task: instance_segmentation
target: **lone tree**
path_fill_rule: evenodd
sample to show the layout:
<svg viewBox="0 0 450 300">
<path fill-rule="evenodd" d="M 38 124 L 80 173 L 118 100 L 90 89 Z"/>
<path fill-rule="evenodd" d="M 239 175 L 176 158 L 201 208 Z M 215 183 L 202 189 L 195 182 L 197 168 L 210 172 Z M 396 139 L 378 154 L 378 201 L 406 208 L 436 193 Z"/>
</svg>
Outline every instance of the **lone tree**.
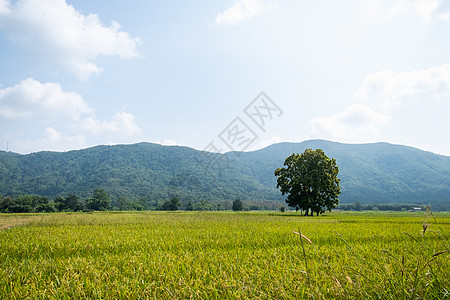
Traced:
<svg viewBox="0 0 450 300">
<path fill-rule="evenodd" d="M 297 154 L 293 154 L 286 159 L 284 163 L 285 168 L 279 168 L 275 170 L 275 176 L 277 176 L 277 188 L 280 188 L 282 195 L 287 194 L 286 203 L 297 210 L 304 210 L 306 215 L 313 215 L 314 211 L 318 215 L 324 213 L 326 210 L 331 211 L 332 208 L 336 207 L 339 202 L 340 187 L 339 185 L 340 179 L 337 177 L 339 170 L 335 159 L 329 159 L 321 149 L 314 150 L 310 149 L 306 149 L 301 155 Z"/>
<path fill-rule="evenodd" d="M 232 208 L 233 211 L 242 211 L 243 209 L 243 204 L 242 200 L 238 199 L 237 199 L 233 201 Z"/>
</svg>

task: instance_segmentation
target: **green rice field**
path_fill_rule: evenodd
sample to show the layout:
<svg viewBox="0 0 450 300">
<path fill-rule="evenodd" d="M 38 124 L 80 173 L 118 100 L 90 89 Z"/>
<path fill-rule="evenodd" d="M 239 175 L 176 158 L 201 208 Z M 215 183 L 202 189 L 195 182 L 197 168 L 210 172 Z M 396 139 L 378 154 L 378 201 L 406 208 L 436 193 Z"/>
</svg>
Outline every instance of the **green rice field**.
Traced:
<svg viewBox="0 0 450 300">
<path fill-rule="evenodd" d="M 334 212 L 317 217 L 303 217 L 295 213 L 255 212 L 108 212 L 104 213 L 14 214 L 0 214 L 0 299 L 230 299 L 450 299 L 450 276 L 449 247 L 450 213 L 413 212 L 409 213 L 364 212 L 360 213 Z M 292 232 L 299 232 L 310 239 L 311 243 Z"/>
</svg>

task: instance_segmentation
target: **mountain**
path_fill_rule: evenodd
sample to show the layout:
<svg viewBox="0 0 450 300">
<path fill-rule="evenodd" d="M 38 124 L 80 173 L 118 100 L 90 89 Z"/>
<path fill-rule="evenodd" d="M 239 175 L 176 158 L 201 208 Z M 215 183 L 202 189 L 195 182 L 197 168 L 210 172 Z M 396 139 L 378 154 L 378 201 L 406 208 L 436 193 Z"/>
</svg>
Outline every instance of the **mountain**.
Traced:
<svg viewBox="0 0 450 300">
<path fill-rule="evenodd" d="M 60 153 L 56 152 L 41 152 L 24 155 L 8 152 L 0 151 L 0 194 L 4 196 L 14 196 L 28 194 L 36 194 L 53 198 L 73 193 L 81 197 L 89 197 L 95 188 L 105 188 L 113 198 L 123 196 L 133 199 L 144 197 L 151 201 L 165 199 L 174 196 L 195 201 L 203 200 L 214 201 L 232 200 L 238 198 L 245 200 L 281 201 L 283 198 L 276 187 L 275 169 L 282 166 L 285 158 L 293 153 L 302 153 L 306 148 L 321 149 L 330 157 L 335 158 L 340 169 L 341 187 L 341 203 L 352 203 L 356 201 L 363 203 L 422 203 L 450 207 L 450 157 L 435 154 L 410 147 L 384 143 L 362 144 L 345 144 L 320 140 L 311 140 L 299 143 L 281 143 L 272 145 L 260 150 L 248 152 L 230 152 L 226 154 L 218 154 L 200 151 L 186 147 L 142 143 L 130 145 L 101 146 L 80 150 Z"/>
</svg>

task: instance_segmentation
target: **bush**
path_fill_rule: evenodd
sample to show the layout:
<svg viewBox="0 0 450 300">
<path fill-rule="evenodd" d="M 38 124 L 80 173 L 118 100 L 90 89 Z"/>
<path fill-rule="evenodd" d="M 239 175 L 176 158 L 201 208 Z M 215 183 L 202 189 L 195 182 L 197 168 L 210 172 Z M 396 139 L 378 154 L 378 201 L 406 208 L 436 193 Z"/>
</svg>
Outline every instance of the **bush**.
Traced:
<svg viewBox="0 0 450 300">
<path fill-rule="evenodd" d="M 166 200 L 163 204 L 161 208 L 164 211 L 177 211 L 181 205 L 178 199 L 178 198 L 175 197 L 170 200 Z"/>
<path fill-rule="evenodd" d="M 39 213 L 49 213 L 56 212 L 56 208 L 52 205 L 48 203 L 44 204 L 40 204 L 36 207 L 35 211 Z"/>
<path fill-rule="evenodd" d="M 242 211 L 243 209 L 243 202 L 239 199 L 237 199 L 233 201 L 232 210 L 235 211 Z"/>
</svg>

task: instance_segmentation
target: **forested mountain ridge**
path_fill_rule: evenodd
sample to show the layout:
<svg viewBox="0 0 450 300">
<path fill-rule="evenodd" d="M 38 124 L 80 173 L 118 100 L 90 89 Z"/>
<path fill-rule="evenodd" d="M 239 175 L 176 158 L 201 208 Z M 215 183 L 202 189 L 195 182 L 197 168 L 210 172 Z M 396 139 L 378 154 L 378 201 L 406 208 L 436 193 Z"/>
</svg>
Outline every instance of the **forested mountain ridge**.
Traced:
<svg viewBox="0 0 450 300">
<path fill-rule="evenodd" d="M 213 154 L 179 146 L 165 146 L 149 143 L 142 143 L 130 145 L 99 146 L 82 150 L 63 152 L 41 152 L 24 155 L 0 151 L 0 194 L 4 196 L 14 196 L 28 194 L 36 194 L 52 198 L 73 193 L 81 197 L 88 197 L 95 188 L 102 188 L 108 191 L 112 198 L 122 196 L 131 199 L 147 198 L 150 202 L 175 196 L 196 201 L 204 200 L 211 201 L 232 200 L 238 198 L 245 200 L 268 200 L 279 201 L 284 199 L 276 188 L 275 169 L 282 166 L 285 158 L 293 153 L 301 153 L 307 148 L 324 150 L 327 155 L 336 159 L 340 172 L 342 194 L 340 198 L 342 203 L 351 203 L 357 201 L 364 203 L 388 203 L 409 202 L 450 206 L 450 157 L 435 154 L 410 147 L 385 143 L 363 144 L 345 144 L 319 140 L 312 140 L 299 143 L 281 143 L 272 145 L 260 150 L 240 153 Z"/>
</svg>

